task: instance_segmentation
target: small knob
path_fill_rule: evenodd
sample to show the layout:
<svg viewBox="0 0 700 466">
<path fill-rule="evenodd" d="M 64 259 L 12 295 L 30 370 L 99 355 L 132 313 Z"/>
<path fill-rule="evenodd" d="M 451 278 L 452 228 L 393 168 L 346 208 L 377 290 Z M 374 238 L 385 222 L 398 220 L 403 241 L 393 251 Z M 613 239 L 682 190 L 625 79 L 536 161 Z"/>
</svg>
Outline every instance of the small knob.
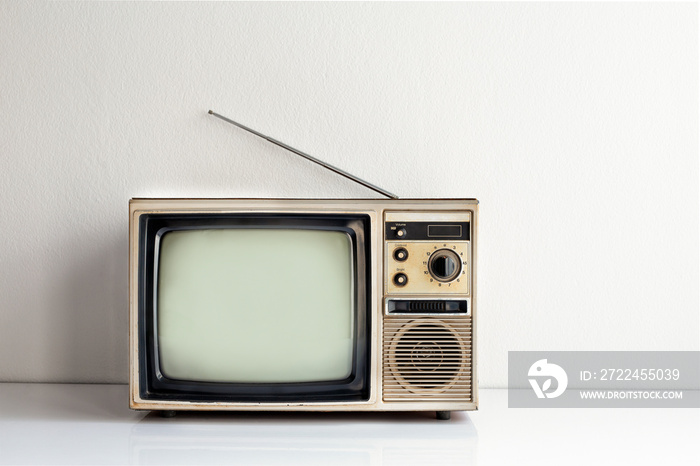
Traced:
<svg viewBox="0 0 700 466">
<path fill-rule="evenodd" d="M 428 263 L 428 269 L 433 278 L 441 282 L 449 282 L 457 278 L 462 269 L 460 259 L 456 252 L 448 249 L 439 249 L 432 254 Z"/>
<path fill-rule="evenodd" d="M 408 277 L 403 273 L 396 273 L 393 278 L 393 282 L 396 286 L 401 287 L 405 286 L 406 285 L 408 281 Z"/>
<path fill-rule="evenodd" d="M 394 250 L 393 255 L 394 259 L 399 262 L 403 262 L 407 260 L 408 256 L 408 251 L 404 248 L 398 248 Z"/>
<path fill-rule="evenodd" d="M 407 233 L 405 228 L 400 228 L 396 230 L 396 237 L 400 238 L 404 238 L 405 237 Z"/>
</svg>

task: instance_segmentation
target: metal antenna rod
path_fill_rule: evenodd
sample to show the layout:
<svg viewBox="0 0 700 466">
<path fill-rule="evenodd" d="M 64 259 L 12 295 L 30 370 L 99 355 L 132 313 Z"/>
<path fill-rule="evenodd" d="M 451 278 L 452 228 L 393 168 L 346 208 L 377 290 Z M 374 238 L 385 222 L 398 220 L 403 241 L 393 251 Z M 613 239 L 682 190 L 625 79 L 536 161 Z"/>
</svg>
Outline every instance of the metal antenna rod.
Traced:
<svg viewBox="0 0 700 466">
<path fill-rule="evenodd" d="M 289 151 L 308 160 L 324 167 L 329 170 L 334 172 L 353 181 L 385 196 L 394 199 L 398 199 L 398 196 L 361 179 L 345 171 L 324 162 L 275 139 L 265 135 L 210 110 L 209 109 L 208 113 L 224 121 L 240 128 L 268 141 L 269 142 Z"/>
</svg>

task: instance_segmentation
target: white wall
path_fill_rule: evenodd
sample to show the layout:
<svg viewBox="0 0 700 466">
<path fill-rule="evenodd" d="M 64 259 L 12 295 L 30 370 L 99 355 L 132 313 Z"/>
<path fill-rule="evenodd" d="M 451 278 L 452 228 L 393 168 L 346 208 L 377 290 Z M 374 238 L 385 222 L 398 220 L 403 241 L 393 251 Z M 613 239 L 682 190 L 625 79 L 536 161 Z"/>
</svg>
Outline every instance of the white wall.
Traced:
<svg viewBox="0 0 700 466">
<path fill-rule="evenodd" d="M 477 197 L 481 202 L 479 282 L 481 381 L 486 388 L 506 384 L 507 350 L 700 350 L 698 214 L 698 4 L 431 4 L 81 3 L 1 2 L 0 15 L 0 381 L 127 382 L 127 204 L 130 197 L 374 197 L 372 193 L 205 114 L 209 107 L 406 197 Z"/>
</svg>

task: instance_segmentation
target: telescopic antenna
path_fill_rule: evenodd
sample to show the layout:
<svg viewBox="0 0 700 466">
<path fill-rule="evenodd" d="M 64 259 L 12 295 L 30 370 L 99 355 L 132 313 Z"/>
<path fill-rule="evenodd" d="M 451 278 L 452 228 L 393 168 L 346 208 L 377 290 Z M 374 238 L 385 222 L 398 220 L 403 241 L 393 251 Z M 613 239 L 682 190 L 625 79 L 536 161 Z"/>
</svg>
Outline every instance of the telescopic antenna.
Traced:
<svg viewBox="0 0 700 466">
<path fill-rule="evenodd" d="M 208 113 L 224 121 L 240 128 L 268 141 L 269 142 L 319 165 L 342 176 L 383 195 L 389 198 L 398 199 L 398 196 L 361 179 L 343 170 L 333 166 L 277 140 L 256 131 L 210 110 L 209 109 Z"/>
</svg>

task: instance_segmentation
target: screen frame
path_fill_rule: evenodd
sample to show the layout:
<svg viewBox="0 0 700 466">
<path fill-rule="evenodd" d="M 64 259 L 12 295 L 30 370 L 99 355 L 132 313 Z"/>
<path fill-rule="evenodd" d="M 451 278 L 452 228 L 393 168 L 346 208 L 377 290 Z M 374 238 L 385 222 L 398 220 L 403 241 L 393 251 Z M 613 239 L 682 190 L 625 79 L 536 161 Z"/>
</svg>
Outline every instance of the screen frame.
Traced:
<svg viewBox="0 0 700 466">
<path fill-rule="evenodd" d="M 162 400 L 204 402 L 364 402 L 370 399 L 370 346 L 371 324 L 370 314 L 371 300 L 370 242 L 371 220 L 367 214 L 245 213 L 148 213 L 140 216 L 138 238 L 138 324 L 139 394 L 143 400 Z M 160 240 L 167 232 L 215 228 L 254 229 L 298 229 L 343 232 L 350 237 L 353 269 L 354 336 L 352 370 L 346 379 L 333 381 L 278 383 L 239 383 L 186 381 L 167 378 L 160 369 L 157 329 L 157 271 Z"/>
</svg>

